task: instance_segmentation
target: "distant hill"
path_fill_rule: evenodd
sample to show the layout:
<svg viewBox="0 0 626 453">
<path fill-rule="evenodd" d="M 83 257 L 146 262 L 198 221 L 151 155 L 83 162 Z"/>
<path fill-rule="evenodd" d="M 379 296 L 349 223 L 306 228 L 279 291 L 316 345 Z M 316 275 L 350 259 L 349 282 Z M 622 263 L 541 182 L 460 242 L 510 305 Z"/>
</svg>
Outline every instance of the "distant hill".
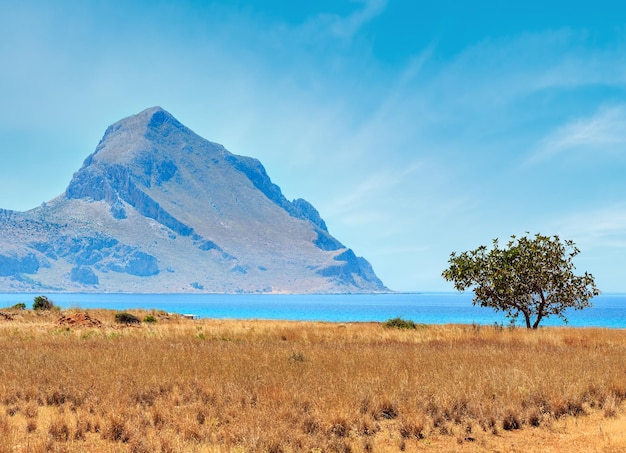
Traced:
<svg viewBox="0 0 626 453">
<path fill-rule="evenodd" d="M 25 212 L 0 210 L 0 292 L 37 292 L 44 291 L 154 293 L 204 292 L 209 293 L 312 293 L 380 292 L 388 290 L 375 274 L 370 264 L 331 236 L 317 210 L 305 200 L 287 200 L 277 185 L 273 184 L 259 160 L 233 154 L 220 145 L 201 138 L 160 107 L 154 107 L 109 126 L 95 151 L 74 175 L 65 193 L 35 209 Z"/>
</svg>

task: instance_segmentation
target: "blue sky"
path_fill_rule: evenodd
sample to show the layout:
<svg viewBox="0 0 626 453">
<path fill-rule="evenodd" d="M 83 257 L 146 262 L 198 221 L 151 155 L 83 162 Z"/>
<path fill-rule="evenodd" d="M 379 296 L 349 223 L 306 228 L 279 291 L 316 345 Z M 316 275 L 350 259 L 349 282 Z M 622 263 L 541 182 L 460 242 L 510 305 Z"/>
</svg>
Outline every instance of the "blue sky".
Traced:
<svg viewBox="0 0 626 453">
<path fill-rule="evenodd" d="M 26 210 L 62 194 L 73 174 L 95 148 L 109 123 L 159 104 L 201 136 L 224 145 L 230 152 L 257 157 L 288 198 L 305 198 L 317 207 L 333 235 L 372 263 L 377 274 L 392 289 L 406 291 L 447 291 L 453 288 L 440 277 L 451 251 L 466 250 L 527 231 L 554 234 L 574 240 L 582 251 L 576 262 L 579 271 L 591 271 L 603 292 L 626 291 L 626 8 L 618 2 L 547 2 L 367 0 L 271 1 L 32 1 L 12 2 L 0 0 L 0 157 L 0 208 Z"/>
</svg>

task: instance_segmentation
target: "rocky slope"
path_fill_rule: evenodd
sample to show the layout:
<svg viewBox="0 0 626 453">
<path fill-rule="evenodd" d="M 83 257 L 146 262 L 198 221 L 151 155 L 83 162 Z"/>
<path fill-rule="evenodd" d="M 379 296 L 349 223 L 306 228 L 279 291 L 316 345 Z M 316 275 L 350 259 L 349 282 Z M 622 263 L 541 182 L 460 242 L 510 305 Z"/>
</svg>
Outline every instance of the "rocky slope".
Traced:
<svg viewBox="0 0 626 453">
<path fill-rule="evenodd" d="M 153 292 L 262 292 L 285 293 L 386 291 L 369 263 L 332 237 L 317 210 L 305 200 L 288 201 L 273 183 L 258 160 L 232 154 L 220 145 L 201 138 L 160 107 L 154 107 L 109 126 L 95 151 L 74 175 L 65 193 L 38 208 L 25 212 L 0 210 L 0 291 Z"/>
</svg>

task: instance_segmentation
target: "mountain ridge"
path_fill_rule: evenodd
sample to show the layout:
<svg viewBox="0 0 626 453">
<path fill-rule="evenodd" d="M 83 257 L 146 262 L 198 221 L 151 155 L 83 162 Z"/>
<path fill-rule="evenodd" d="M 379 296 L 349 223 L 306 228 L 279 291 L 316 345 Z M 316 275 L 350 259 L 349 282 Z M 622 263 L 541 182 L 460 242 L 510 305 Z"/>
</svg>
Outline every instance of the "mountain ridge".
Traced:
<svg viewBox="0 0 626 453">
<path fill-rule="evenodd" d="M 375 274 L 370 264 L 332 236 L 318 211 L 304 199 L 287 200 L 257 159 L 232 154 L 221 145 L 200 137 L 160 107 L 153 107 L 109 125 L 95 149 L 74 174 L 64 193 L 39 207 L 25 212 L 0 210 L 0 291 L 50 290 L 88 292 L 204 292 L 221 293 L 244 292 L 299 293 L 320 292 L 367 292 L 388 291 Z"/>
</svg>

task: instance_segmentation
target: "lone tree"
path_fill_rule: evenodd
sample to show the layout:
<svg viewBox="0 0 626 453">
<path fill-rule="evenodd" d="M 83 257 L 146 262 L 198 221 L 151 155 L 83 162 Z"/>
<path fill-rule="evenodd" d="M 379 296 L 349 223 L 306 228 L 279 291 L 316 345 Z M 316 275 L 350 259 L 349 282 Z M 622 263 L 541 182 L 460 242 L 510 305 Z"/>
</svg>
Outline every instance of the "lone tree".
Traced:
<svg viewBox="0 0 626 453">
<path fill-rule="evenodd" d="M 481 246 L 474 250 L 459 254 L 451 253 L 449 267 L 441 274 L 445 279 L 453 282 L 456 289 L 462 291 L 474 286 L 474 295 L 473 304 L 505 312 L 508 318 L 517 319 L 520 313 L 524 316 L 526 327 L 536 329 L 543 318 L 554 314 L 567 323 L 565 309 L 572 308 L 578 310 L 591 306 L 590 298 L 600 295 L 592 275 L 586 272 L 581 276 L 574 275 L 574 267 L 572 260 L 580 251 L 571 240 L 561 241 L 558 236 L 544 236 L 537 233 L 533 238 L 512 236 L 505 248 L 499 248 L 497 239 L 493 239 L 493 250 L 488 250 L 487 246 Z"/>
</svg>

